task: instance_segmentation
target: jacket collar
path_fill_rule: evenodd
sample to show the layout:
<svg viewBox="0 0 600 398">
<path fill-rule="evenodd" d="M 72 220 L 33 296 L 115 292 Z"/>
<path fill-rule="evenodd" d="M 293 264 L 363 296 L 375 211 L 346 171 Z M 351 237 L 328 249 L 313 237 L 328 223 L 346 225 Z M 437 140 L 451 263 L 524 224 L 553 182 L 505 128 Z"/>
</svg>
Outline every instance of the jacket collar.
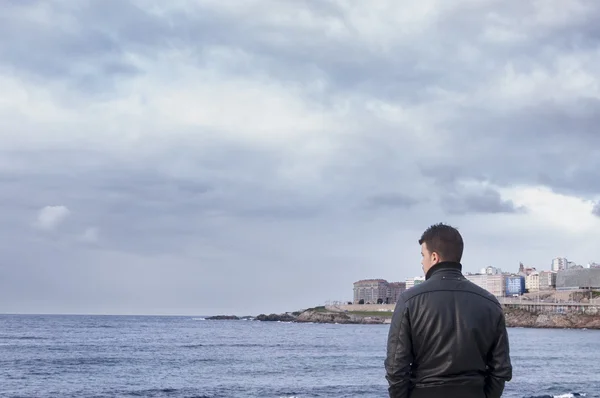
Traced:
<svg viewBox="0 0 600 398">
<path fill-rule="evenodd" d="M 436 264 L 428 270 L 427 274 L 426 275 L 426 280 L 430 279 L 433 275 L 443 271 L 444 270 L 453 270 L 462 271 L 462 266 L 459 262 L 455 262 L 445 261 Z"/>
</svg>

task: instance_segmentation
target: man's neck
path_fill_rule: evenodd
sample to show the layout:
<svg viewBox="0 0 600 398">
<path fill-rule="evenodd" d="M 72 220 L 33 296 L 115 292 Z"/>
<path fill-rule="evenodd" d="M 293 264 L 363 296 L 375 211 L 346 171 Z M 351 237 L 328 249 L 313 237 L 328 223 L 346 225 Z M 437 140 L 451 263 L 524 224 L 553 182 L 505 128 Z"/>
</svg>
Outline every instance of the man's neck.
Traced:
<svg viewBox="0 0 600 398">
<path fill-rule="evenodd" d="M 462 271 L 462 266 L 459 262 L 443 261 L 437 263 L 430 267 L 426 274 L 426 279 L 428 279 L 435 273 L 440 270 L 445 269 L 454 269 L 460 271 Z"/>
</svg>

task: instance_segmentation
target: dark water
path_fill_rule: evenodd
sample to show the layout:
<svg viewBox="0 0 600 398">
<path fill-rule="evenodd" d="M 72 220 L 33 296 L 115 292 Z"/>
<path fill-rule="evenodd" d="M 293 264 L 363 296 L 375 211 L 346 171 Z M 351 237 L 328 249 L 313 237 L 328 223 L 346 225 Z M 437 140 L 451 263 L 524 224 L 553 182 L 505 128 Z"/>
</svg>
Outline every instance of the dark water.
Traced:
<svg viewBox="0 0 600 398">
<path fill-rule="evenodd" d="M 387 393 L 383 366 L 387 325 L 332 325 L 276 323 L 244 321 L 207 321 L 186 317 L 30 316 L 0 315 L 0 396 L 7 397 L 363 397 L 385 397 Z M 552 330 L 510 329 L 515 380 L 507 385 L 504 397 L 551 396 L 575 392 L 587 393 L 587 397 L 600 397 L 600 332 L 581 330 Z"/>
</svg>

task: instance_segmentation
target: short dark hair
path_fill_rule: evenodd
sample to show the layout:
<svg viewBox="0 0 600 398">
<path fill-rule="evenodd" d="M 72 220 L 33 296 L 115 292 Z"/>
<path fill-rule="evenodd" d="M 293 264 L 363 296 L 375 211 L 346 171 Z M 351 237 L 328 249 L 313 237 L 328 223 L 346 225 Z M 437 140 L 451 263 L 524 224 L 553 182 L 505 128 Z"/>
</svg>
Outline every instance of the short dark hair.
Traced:
<svg viewBox="0 0 600 398">
<path fill-rule="evenodd" d="M 456 228 L 442 223 L 438 223 L 431 226 L 425 230 L 419 241 L 419 245 L 425 243 L 428 251 L 433 253 L 436 252 L 439 256 L 441 261 L 445 261 L 460 262 L 462 257 L 464 245 L 462 237 Z"/>
</svg>

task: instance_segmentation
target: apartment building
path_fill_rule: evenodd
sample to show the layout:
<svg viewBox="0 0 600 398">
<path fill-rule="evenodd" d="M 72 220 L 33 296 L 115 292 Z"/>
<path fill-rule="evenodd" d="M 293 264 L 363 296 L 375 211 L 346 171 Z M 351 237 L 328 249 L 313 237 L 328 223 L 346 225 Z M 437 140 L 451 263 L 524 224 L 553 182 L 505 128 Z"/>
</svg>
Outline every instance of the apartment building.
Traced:
<svg viewBox="0 0 600 398">
<path fill-rule="evenodd" d="M 480 274 L 495 275 L 502 274 L 502 270 L 500 268 L 492 267 L 494 266 L 489 266 L 485 268 L 483 268 L 480 270 Z"/>
<path fill-rule="evenodd" d="M 548 271 L 543 271 L 539 272 L 539 289 L 540 291 L 549 290 L 556 288 L 556 277 L 557 273 L 556 272 Z"/>
<path fill-rule="evenodd" d="M 387 303 L 392 304 L 397 302 L 400 295 L 402 293 L 406 290 L 406 283 L 404 282 L 392 282 L 388 284 L 388 289 L 386 299 L 388 299 Z"/>
<path fill-rule="evenodd" d="M 554 258 L 552 261 L 551 270 L 555 272 L 559 271 L 560 270 L 564 270 L 568 268 L 568 261 L 566 258 L 562 258 L 558 257 L 560 258 Z"/>
<path fill-rule="evenodd" d="M 503 297 L 505 293 L 505 276 L 501 274 L 494 274 L 490 275 L 486 274 L 464 274 L 465 278 L 484 289 L 488 291 L 497 297 Z"/>
<path fill-rule="evenodd" d="M 538 292 L 540 289 L 540 273 L 535 272 L 530 274 L 525 277 L 525 287 L 528 292 Z"/>
<path fill-rule="evenodd" d="M 506 296 L 521 295 L 525 293 L 526 287 L 525 277 L 521 275 L 507 275 L 505 278 L 505 284 L 506 290 L 505 292 Z"/>
<path fill-rule="evenodd" d="M 424 276 L 420 276 L 418 277 L 410 278 L 406 279 L 405 286 L 406 284 L 406 289 L 412 288 L 413 287 L 425 281 L 425 277 Z"/>
</svg>

